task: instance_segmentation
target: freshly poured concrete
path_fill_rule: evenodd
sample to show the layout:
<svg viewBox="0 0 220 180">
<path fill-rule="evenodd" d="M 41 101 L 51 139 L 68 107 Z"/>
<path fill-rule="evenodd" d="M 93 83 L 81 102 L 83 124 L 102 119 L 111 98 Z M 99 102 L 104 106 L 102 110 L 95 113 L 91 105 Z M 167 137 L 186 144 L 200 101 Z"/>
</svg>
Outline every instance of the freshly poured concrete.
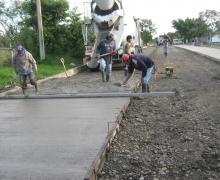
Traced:
<svg viewBox="0 0 220 180">
<path fill-rule="evenodd" d="M 79 99 L 27 100 L 0 100 L 0 180 L 78 180 L 83 179 L 88 171 L 105 141 L 108 130 L 108 121 L 110 126 L 115 122 L 117 115 L 123 106 L 129 102 L 129 98 L 93 98 L 91 99 Z M 123 71 L 113 71 L 110 82 L 106 83 L 102 82 L 100 72 L 85 72 L 69 78 L 64 78 L 52 79 L 39 85 L 39 94 L 49 94 L 56 95 L 67 93 L 114 92 L 131 92 L 137 81 L 140 80 L 141 72 L 136 71 L 134 75 L 129 81 L 127 87 L 120 87 L 119 84 L 125 77 Z M 27 91 L 27 95 L 34 95 L 34 87 L 28 87 Z M 21 91 L 15 91 L 4 94 L 22 95 Z"/>
<path fill-rule="evenodd" d="M 105 139 L 108 131 L 108 122 L 113 122 L 120 110 L 129 100 L 128 98 L 105 98 L 101 99 L 67 99 L 45 100 L 0 100 L 0 179 L 33 180 L 57 180 L 59 179 L 78 180 L 82 179 L 92 163 Z"/>
</svg>

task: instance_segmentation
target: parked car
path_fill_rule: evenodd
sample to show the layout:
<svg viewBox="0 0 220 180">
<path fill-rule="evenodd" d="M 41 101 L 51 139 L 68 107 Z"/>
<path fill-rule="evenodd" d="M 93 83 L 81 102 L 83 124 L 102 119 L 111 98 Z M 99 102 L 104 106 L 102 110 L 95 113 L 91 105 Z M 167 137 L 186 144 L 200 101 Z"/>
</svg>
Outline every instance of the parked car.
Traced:
<svg viewBox="0 0 220 180">
<path fill-rule="evenodd" d="M 176 45 L 178 45 L 183 44 L 183 40 L 179 39 L 173 39 L 173 43 L 171 44 Z"/>
</svg>

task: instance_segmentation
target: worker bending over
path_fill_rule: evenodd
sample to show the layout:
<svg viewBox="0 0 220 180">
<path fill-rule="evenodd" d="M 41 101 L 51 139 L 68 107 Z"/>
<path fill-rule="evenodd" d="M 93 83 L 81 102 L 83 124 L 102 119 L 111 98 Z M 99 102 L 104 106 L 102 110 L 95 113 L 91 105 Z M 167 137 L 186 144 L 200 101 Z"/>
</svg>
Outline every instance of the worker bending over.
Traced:
<svg viewBox="0 0 220 180">
<path fill-rule="evenodd" d="M 149 92 L 149 82 L 153 72 L 154 67 L 154 63 L 152 59 L 147 56 L 146 56 L 142 54 L 135 55 L 123 54 L 122 58 L 124 63 L 127 64 L 128 64 L 128 74 L 126 78 L 121 84 L 122 85 L 126 85 L 127 82 L 133 74 L 135 69 L 142 71 L 141 81 L 142 85 L 142 92 Z"/>
</svg>

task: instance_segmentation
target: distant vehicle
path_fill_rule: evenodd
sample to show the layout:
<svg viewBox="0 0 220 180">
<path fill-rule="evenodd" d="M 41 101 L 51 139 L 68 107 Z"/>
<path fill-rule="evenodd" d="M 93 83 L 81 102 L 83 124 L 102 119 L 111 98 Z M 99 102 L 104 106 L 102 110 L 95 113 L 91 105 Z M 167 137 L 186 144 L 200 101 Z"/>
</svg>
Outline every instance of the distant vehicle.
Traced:
<svg viewBox="0 0 220 180">
<path fill-rule="evenodd" d="M 181 39 L 173 39 L 173 43 L 171 44 L 176 45 L 178 45 L 183 44 L 183 40 Z"/>
</svg>

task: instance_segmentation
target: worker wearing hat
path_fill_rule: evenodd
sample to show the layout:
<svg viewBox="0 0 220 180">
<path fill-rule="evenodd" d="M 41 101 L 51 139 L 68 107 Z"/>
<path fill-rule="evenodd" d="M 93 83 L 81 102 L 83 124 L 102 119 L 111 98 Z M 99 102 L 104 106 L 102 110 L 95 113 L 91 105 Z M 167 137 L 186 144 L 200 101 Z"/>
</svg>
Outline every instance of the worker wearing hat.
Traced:
<svg viewBox="0 0 220 180">
<path fill-rule="evenodd" d="M 34 71 L 36 74 L 37 70 L 37 67 L 36 62 L 31 53 L 26 50 L 22 45 L 18 45 L 16 48 L 16 53 L 13 58 L 13 66 L 15 69 L 16 74 L 18 74 L 19 75 L 20 83 L 24 94 L 24 91 L 27 87 L 27 78 L 29 78 L 31 84 L 35 86 L 35 90 L 37 93 L 38 89 L 37 84 L 34 75 Z"/>
<path fill-rule="evenodd" d="M 108 82 L 110 78 L 112 70 L 112 55 L 115 54 L 115 43 L 114 39 L 113 34 L 108 34 L 105 39 L 100 42 L 97 47 L 97 51 L 99 52 L 100 56 L 104 55 L 99 61 L 100 65 L 99 67 L 102 73 L 102 79 L 103 83 L 105 81 L 105 77 L 104 77 L 106 74 L 106 81 Z"/>
<path fill-rule="evenodd" d="M 142 85 L 142 92 L 149 92 L 149 82 L 153 72 L 154 64 L 153 60 L 149 57 L 142 54 L 135 55 L 123 54 L 122 57 L 124 63 L 128 65 L 128 74 L 126 78 L 121 84 L 122 85 L 126 85 L 127 82 L 130 78 L 134 72 L 134 68 L 135 69 L 142 71 L 141 81 Z"/>
</svg>

